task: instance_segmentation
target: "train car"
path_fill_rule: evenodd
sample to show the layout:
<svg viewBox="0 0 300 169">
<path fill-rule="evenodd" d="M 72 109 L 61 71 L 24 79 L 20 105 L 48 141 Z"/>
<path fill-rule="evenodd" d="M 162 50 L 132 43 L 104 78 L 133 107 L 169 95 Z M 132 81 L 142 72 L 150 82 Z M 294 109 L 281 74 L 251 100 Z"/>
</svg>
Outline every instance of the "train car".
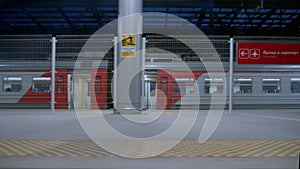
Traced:
<svg viewBox="0 0 300 169">
<path fill-rule="evenodd" d="M 229 82 L 228 63 L 223 63 L 224 69 L 225 77 L 210 77 L 204 66 L 201 62 L 186 62 L 191 72 L 187 72 L 176 60 L 165 62 L 160 58 L 156 63 L 154 59 L 146 60 L 145 91 L 144 99 L 146 108 L 171 109 L 186 108 L 201 108 L 206 109 L 210 108 L 212 95 L 218 98 L 226 98 L 225 104 L 228 105 Z M 242 66 L 235 64 L 233 78 L 233 104 L 234 108 L 300 108 L 300 65 L 242 65 Z M 70 109 L 74 108 L 101 109 L 105 109 L 112 108 L 112 100 L 111 85 L 112 73 L 108 68 L 108 63 L 104 62 L 99 67 L 86 69 L 81 72 L 73 72 L 74 63 L 58 63 L 56 71 L 55 106 L 58 109 Z M 0 82 L 1 89 L 0 94 L 0 108 L 50 108 L 51 88 L 51 71 L 44 69 L 50 65 L 41 65 L 35 70 L 32 69 L 36 63 L 31 65 L 27 63 L 27 67 L 24 67 L 24 63 L 19 63 L 19 66 L 15 64 L 11 66 L 1 67 Z M 195 89 L 195 83 L 199 92 L 200 102 L 197 102 L 194 95 Z M 214 64 L 212 61 L 206 64 Z M 181 99 L 185 98 L 184 103 Z"/>
<path fill-rule="evenodd" d="M 300 108 L 300 66 L 282 65 L 264 65 L 263 67 L 260 65 L 235 65 L 233 77 L 233 104 L 234 108 Z M 198 107 L 206 109 L 210 107 L 212 95 L 214 95 L 215 99 L 222 98 L 226 98 L 225 106 L 228 106 L 229 81 L 228 64 L 224 63 L 224 69 L 225 77 L 217 76 L 210 77 L 203 64 L 188 63 L 192 73 L 188 73 L 187 71 L 182 71 L 180 67 L 176 63 L 164 65 L 153 63 L 148 67 L 157 67 L 157 86 L 158 92 L 156 96 L 157 100 L 157 108 L 162 109 L 193 108 Z M 195 90 L 195 84 L 196 82 L 199 92 L 200 102 L 196 101 L 194 92 Z M 166 99 L 167 101 L 166 106 L 165 103 L 160 99 Z M 218 74 L 218 72 L 210 72 L 210 74 Z"/>
<path fill-rule="evenodd" d="M 99 68 L 97 69 L 91 69 L 84 73 L 74 73 L 69 75 L 70 77 L 69 96 L 70 94 L 70 107 L 68 108 L 90 109 L 107 109 L 111 103 L 110 102 L 109 95 L 108 91 L 110 91 L 108 83 L 108 74 L 109 74 L 106 68 Z"/>
<path fill-rule="evenodd" d="M 50 67 L 49 63 L 42 62 L 26 63 L 19 62 L 14 64 L 8 63 L 3 63 L 0 72 L 0 85 L 2 88 L 0 91 L 0 108 L 50 108 L 51 100 L 51 71 L 45 69 Z M 84 73 L 73 73 L 74 63 L 70 62 L 66 63 L 58 63 L 55 75 L 55 109 L 67 109 L 74 108 L 74 106 L 81 108 L 104 109 L 108 107 L 108 101 L 107 92 L 108 88 L 107 81 L 108 78 L 107 65 L 104 61 L 98 68 L 84 70 Z M 73 104 L 75 100 L 77 104 Z"/>
<path fill-rule="evenodd" d="M 51 72 L 44 70 L 1 70 L 0 79 L 0 86 L 2 86 L 2 90 L 0 92 L 0 107 L 5 108 L 44 108 L 50 106 L 51 90 Z M 60 109 L 64 109 L 68 108 L 67 101 L 67 69 L 57 69 L 55 79 L 56 77 L 56 84 L 55 99 L 56 101 L 55 108 Z"/>
</svg>

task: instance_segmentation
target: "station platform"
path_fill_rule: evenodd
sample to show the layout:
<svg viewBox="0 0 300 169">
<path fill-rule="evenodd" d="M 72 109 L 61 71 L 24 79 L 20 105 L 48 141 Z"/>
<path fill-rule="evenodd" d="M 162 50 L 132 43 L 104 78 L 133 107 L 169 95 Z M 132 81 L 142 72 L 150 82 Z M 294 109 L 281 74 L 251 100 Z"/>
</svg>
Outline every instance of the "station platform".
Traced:
<svg viewBox="0 0 300 169">
<path fill-rule="evenodd" d="M 197 140 L 198 136 L 208 112 L 204 110 L 199 111 L 197 118 L 193 127 L 183 140 L 173 148 L 165 152 L 154 157 L 139 159 L 123 158 L 106 151 L 91 140 L 82 128 L 76 116 L 85 116 L 89 117 L 93 114 L 93 110 L 87 110 L 80 113 L 76 114 L 74 110 L 57 110 L 54 114 L 47 110 L 0 110 L 0 168 L 121 168 L 192 168 L 229 168 L 257 168 L 294 169 L 298 168 L 300 148 L 300 110 L 296 109 L 257 109 L 255 110 L 235 110 L 230 114 L 225 111 L 219 124 L 213 135 L 205 142 L 201 143 Z M 130 124 L 124 123 L 124 118 L 120 115 L 113 114 L 111 110 L 103 111 L 105 117 L 117 128 L 130 135 L 138 137 L 146 137 L 150 135 L 154 135 L 174 122 L 178 115 L 177 111 L 166 111 L 152 125 L 146 126 L 142 131 L 134 124 Z M 158 141 L 148 140 L 158 147 L 162 147 L 171 143 L 173 140 Z M 128 146 L 137 143 L 133 142 L 122 142 L 122 146 Z M 139 150 L 130 150 L 132 154 L 139 153 Z M 116 146 L 120 146 L 120 142 L 116 142 Z M 144 140 L 144 144 L 147 145 L 147 140 Z M 154 151 L 150 147 L 149 151 Z"/>
<path fill-rule="evenodd" d="M 247 157 L 292 157 L 297 158 L 300 151 L 300 140 L 210 140 L 200 144 L 198 141 L 184 140 L 172 149 L 156 157 L 226 157 L 234 158 Z M 108 152 L 101 148 L 92 141 L 82 141 L 74 140 L 66 141 L 36 140 L 0 140 L 0 157 L 22 157 L 26 156 L 39 157 L 100 157 L 107 156 L 111 157 L 115 155 Z M 156 145 L 159 147 L 168 144 L 168 141 L 157 141 Z M 132 154 L 139 153 L 139 150 L 133 150 Z M 125 147 L 131 143 L 123 143 Z M 117 142 L 115 146 L 119 146 Z"/>
</svg>

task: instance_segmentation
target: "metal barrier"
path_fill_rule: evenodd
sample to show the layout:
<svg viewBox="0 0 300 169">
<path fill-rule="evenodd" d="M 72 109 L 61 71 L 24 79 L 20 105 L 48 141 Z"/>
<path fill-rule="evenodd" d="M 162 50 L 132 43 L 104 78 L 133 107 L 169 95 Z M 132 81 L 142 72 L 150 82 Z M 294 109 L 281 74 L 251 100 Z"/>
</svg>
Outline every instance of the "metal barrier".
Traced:
<svg viewBox="0 0 300 169">
<path fill-rule="evenodd" d="M 46 107 L 50 107 L 50 102 L 51 82 L 50 78 L 51 62 L 51 35 L 2 35 L 0 38 L 0 85 L 1 86 L 0 93 L 0 107 L 13 108 L 17 105 L 21 106 L 23 108 Z"/>
<path fill-rule="evenodd" d="M 106 35 L 97 35 L 90 39 L 90 35 L 57 35 L 55 65 L 56 69 L 55 82 L 55 94 L 57 108 L 73 108 L 74 90 L 81 80 L 79 87 L 82 88 L 80 107 L 96 107 L 92 97 L 90 102 L 86 98 L 91 96 L 92 89 L 97 92 L 97 96 L 105 97 L 100 101 L 105 102 L 105 106 L 101 105 L 102 108 L 111 108 L 113 100 L 112 95 L 112 78 L 114 69 L 113 64 L 114 47 L 113 41 L 114 35 L 110 34 Z M 48 34 L 46 35 L 4 35 L 0 36 L 0 99 L 0 107 L 13 108 L 16 106 L 27 108 L 37 107 L 50 108 L 51 78 L 51 42 L 52 35 Z M 194 36 L 174 35 L 170 36 L 150 34 L 146 34 L 146 65 L 147 73 L 145 77 L 147 82 L 146 90 L 150 90 L 144 94 L 149 96 L 151 91 L 157 88 L 157 81 L 154 69 L 172 69 L 171 63 L 175 64 L 179 61 L 185 61 L 193 70 L 200 70 L 201 60 L 212 61 L 211 59 L 213 54 L 203 40 L 206 36 Z M 232 75 L 226 79 L 233 82 L 228 90 L 232 92 L 230 102 L 235 106 L 234 97 L 241 94 L 233 91 L 236 84 L 233 80 L 238 75 L 238 71 L 245 69 L 252 71 L 256 71 L 257 67 L 249 65 L 241 66 L 236 63 L 236 42 L 266 42 L 299 43 L 300 37 L 289 37 L 249 36 L 234 36 L 232 69 Z M 225 72 L 230 72 L 230 43 L 229 45 L 230 36 L 226 35 L 222 36 L 209 35 L 208 37 L 218 53 L 218 55 L 223 64 Z M 176 37 L 183 39 L 206 51 L 201 54 L 200 59 L 188 46 L 179 41 Z M 279 65 L 264 65 L 264 71 L 290 71 L 290 68 Z M 102 76 L 106 79 L 101 85 L 105 84 L 103 91 L 99 91 L 92 85 L 99 85 L 101 80 L 97 79 L 106 72 L 106 76 Z M 297 86 L 300 83 L 298 78 L 292 78 L 293 83 L 296 87 L 291 87 L 292 92 L 297 92 Z M 76 62 L 82 67 L 81 72 L 73 72 Z M 103 69 L 103 72 L 94 72 L 95 79 L 91 79 L 91 72 L 95 69 Z M 300 70 L 299 65 L 295 65 L 292 70 Z M 100 65 L 94 65 L 99 59 L 103 60 Z M 291 93 L 286 85 L 283 91 Z M 83 48 L 88 39 L 89 44 Z M 298 94 L 294 94 L 293 97 L 298 97 Z M 260 92 L 256 90 L 256 96 Z M 101 95 L 104 91 L 106 95 Z"/>
</svg>

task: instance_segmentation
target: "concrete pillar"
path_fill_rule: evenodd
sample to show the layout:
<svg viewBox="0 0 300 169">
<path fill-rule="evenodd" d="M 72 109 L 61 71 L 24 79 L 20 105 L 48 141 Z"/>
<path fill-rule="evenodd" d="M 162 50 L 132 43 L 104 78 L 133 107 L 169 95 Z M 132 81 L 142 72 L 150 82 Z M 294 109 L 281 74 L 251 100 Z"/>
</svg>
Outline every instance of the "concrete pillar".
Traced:
<svg viewBox="0 0 300 169">
<path fill-rule="evenodd" d="M 120 113 L 125 112 L 139 112 L 142 108 L 142 104 L 143 76 L 142 70 L 143 68 L 142 45 L 142 0 L 119 0 L 119 9 L 118 32 L 118 42 L 120 42 L 118 45 L 118 54 L 115 62 L 117 70 L 115 75 L 117 75 L 116 80 L 115 110 Z"/>
</svg>

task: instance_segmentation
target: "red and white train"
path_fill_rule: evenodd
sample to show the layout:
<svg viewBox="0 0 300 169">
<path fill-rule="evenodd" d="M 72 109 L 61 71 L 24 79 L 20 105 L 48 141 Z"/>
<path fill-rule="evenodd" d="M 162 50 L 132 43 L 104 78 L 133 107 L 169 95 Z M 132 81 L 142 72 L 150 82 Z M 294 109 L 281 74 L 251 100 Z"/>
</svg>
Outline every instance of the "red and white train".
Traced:
<svg viewBox="0 0 300 169">
<path fill-rule="evenodd" d="M 210 78 L 203 64 L 196 62 L 186 62 L 193 73 L 189 73 L 180 68 L 175 62 L 168 63 L 164 62 L 154 62 L 153 61 L 146 61 L 145 88 L 145 94 L 144 98 L 147 108 L 151 106 L 160 109 L 192 108 L 196 105 L 202 108 L 209 108 L 211 101 L 212 93 L 219 93 L 221 97 L 226 97 L 226 104 L 228 104 L 228 98 L 227 94 L 229 89 L 228 85 L 228 63 L 224 63 L 225 77 Z M 295 65 L 235 65 L 233 84 L 233 104 L 235 108 L 300 108 L 300 65 Z M 76 98 L 76 106 L 81 108 L 102 109 L 107 109 L 112 108 L 111 79 L 111 73 L 108 68 L 107 63 L 102 64 L 96 69 L 86 70 L 84 74 L 73 73 L 72 66 L 63 66 L 65 63 L 58 64 L 56 71 L 55 106 L 58 109 L 69 109 L 74 107 L 74 98 Z M 38 63 L 27 64 L 25 69 L 23 65 L 26 63 L 20 63 L 12 64 L 8 63 L 0 68 L 0 104 L 0 108 L 50 108 L 51 82 L 51 71 L 42 69 L 48 66 L 40 66 L 44 63 L 39 63 L 38 69 L 33 69 Z M 193 93 L 195 89 L 194 83 L 197 83 L 200 96 L 200 102 L 195 101 Z M 183 103 L 180 101 L 182 97 L 192 97 Z M 166 107 L 161 100 L 166 95 Z"/>
</svg>

